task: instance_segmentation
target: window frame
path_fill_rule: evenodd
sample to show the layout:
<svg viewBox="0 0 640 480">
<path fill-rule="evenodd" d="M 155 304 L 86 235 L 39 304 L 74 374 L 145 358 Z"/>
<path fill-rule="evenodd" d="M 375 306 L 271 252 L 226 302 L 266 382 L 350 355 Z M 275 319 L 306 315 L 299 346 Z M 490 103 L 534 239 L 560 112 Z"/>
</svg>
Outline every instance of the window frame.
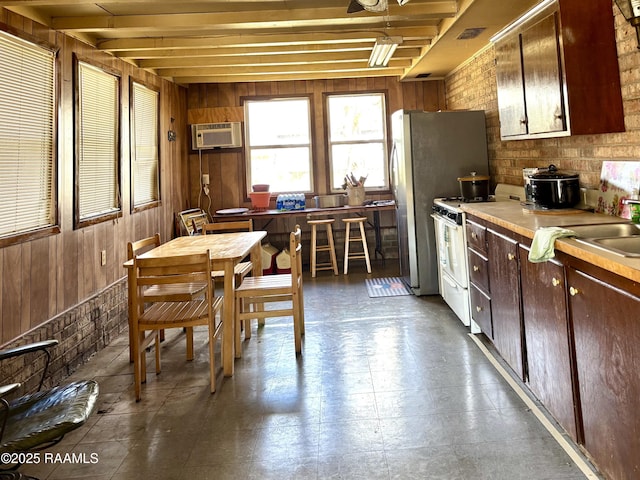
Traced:
<svg viewBox="0 0 640 480">
<path fill-rule="evenodd" d="M 51 105 L 52 117 L 49 161 L 50 159 L 49 183 L 49 193 L 50 222 L 25 230 L 10 232 L 0 235 L 0 248 L 54 235 L 60 233 L 59 206 L 58 198 L 59 186 L 59 164 L 58 139 L 59 121 L 58 116 L 59 112 L 62 71 L 58 47 L 10 26 L 0 22 L 0 31 L 21 41 L 42 49 L 52 55 L 52 88 L 53 96 Z"/>
<path fill-rule="evenodd" d="M 121 102 L 122 76 L 120 72 L 74 54 L 73 64 L 74 70 L 74 140 L 75 157 L 74 162 L 74 228 L 81 228 L 117 218 L 122 217 L 121 172 L 122 168 L 121 159 Z M 114 170 L 116 186 L 116 205 L 114 210 L 104 213 L 97 213 L 84 218 L 80 218 L 80 179 L 79 174 L 81 166 L 80 132 L 82 118 L 80 112 L 81 105 L 80 84 L 80 64 L 85 64 L 117 79 L 115 97 L 116 97 L 114 117 L 117 121 L 114 130 Z"/>
<path fill-rule="evenodd" d="M 369 90 L 357 92 L 327 92 L 323 93 L 323 102 L 326 131 L 326 155 L 328 191 L 332 193 L 341 193 L 345 191 L 340 188 L 334 188 L 333 174 L 333 151 L 332 146 L 335 144 L 363 144 L 372 143 L 372 140 L 352 141 L 344 141 L 332 142 L 331 137 L 331 114 L 329 106 L 330 97 L 380 96 L 382 97 L 382 123 L 383 137 L 382 142 L 383 157 L 382 162 L 384 173 L 385 185 L 372 187 L 365 184 L 366 192 L 387 193 L 391 191 L 390 175 L 389 170 L 389 151 L 390 143 L 388 103 L 388 91 L 384 90 Z"/>
<path fill-rule="evenodd" d="M 251 176 L 251 156 L 250 131 L 251 127 L 248 112 L 248 104 L 252 102 L 272 102 L 291 100 L 299 100 L 303 99 L 307 101 L 308 107 L 309 143 L 302 145 L 276 144 L 265 146 L 259 148 L 274 147 L 284 147 L 289 146 L 298 148 L 301 147 L 308 147 L 309 151 L 309 190 L 288 190 L 280 192 L 272 189 L 272 193 L 302 193 L 311 194 L 315 192 L 315 180 L 316 174 L 314 166 L 316 157 L 314 135 L 315 130 L 314 123 L 314 100 L 312 94 L 289 94 L 287 95 L 270 95 L 241 97 L 240 101 L 243 107 L 245 122 L 245 146 L 244 153 L 245 195 L 248 199 L 248 193 L 252 191 L 251 187 L 254 182 Z"/>
<path fill-rule="evenodd" d="M 147 82 L 131 77 L 130 78 L 129 84 L 130 122 L 130 195 L 131 213 L 134 213 L 157 207 L 161 205 L 161 144 L 160 123 L 161 101 L 160 88 Z M 155 134 L 156 142 L 156 177 L 157 198 L 136 205 L 136 179 L 135 175 L 136 149 L 135 118 L 136 113 L 135 102 L 135 85 L 138 85 L 148 90 L 153 92 L 157 95 L 156 116 L 156 130 Z"/>
</svg>

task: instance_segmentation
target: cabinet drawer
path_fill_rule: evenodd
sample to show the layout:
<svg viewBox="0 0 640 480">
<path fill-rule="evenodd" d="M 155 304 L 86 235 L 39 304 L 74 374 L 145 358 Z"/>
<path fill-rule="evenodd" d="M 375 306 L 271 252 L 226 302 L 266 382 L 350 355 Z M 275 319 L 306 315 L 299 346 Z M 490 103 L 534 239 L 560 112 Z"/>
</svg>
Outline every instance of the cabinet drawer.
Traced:
<svg viewBox="0 0 640 480">
<path fill-rule="evenodd" d="M 483 226 L 468 220 L 467 220 L 466 224 L 466 228 L 467 238 L 468 245 L 481 252 L 486 254 L 487 249 L 486 242 L 486 228 Z"/>
<path fill-rule="evenodd" d="M 469 269 L 469 273 L 470 281 L 474 283 L 489 293 L 489 287 L 488 260 L 477 252 L 471 249 L 468 249 Z"/>
<path fill-rule="evenodd" d="M 471 314 L 473 319 L 485 335 L 491 339 L 493 339 L 493 333 L 491 309 L 491 302 L 488 296 L 474 285 L 471 283 L 470 288 Z"/>
</svg>

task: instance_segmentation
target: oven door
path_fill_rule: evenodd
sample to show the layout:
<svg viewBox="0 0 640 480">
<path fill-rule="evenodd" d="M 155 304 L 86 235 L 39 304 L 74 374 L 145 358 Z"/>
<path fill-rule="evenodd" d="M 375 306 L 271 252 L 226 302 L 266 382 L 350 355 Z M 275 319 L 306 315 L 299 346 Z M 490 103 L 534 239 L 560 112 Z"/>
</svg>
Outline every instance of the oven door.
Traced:
<svg viewBox="0 0 640 480">
<path fill-rule="evenodd" d="M 459 284 L 463 288 L 468 288 L 468 282 L 465 231 L 463 225 L 459 225 L 452 221 L 441 216 L 434 214 L 433 217 L 437 223 L 436 229 L 438 254 L 441 271 L 445 272 Z"/>
</svg>

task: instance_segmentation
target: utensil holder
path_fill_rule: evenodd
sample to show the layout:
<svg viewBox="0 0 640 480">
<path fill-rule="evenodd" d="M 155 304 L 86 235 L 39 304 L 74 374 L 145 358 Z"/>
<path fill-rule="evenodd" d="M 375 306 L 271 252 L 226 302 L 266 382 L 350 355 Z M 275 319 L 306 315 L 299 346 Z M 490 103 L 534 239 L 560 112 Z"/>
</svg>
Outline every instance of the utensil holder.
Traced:
<svg viewBox="0 0 640 480">
<path fill-rule="evenodd" d="M 365 198 L 365 191 L 364 186 L 359 186 L 353 187 L 347 186 L 348 206 L 360 206 L 364 204 Z"/>
</svg>

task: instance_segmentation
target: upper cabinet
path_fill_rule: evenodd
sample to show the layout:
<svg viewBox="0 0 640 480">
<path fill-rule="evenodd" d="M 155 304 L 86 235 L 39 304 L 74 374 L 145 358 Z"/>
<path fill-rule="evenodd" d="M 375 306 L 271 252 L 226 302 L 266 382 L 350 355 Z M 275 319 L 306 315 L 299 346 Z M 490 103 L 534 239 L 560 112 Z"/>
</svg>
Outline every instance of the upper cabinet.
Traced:
<svg viewBox="0 0 640 480">
<path fill-rule="evenodd" d="M 493 38 L 496 51 L 496 75 L 501 134 L 502 140 L 568 136 L 574 134 L 594 134 L 624 131 L 624 122 L 613 18 L 613 6 L 609 0 L 545 0 Z"/>
</svg>

